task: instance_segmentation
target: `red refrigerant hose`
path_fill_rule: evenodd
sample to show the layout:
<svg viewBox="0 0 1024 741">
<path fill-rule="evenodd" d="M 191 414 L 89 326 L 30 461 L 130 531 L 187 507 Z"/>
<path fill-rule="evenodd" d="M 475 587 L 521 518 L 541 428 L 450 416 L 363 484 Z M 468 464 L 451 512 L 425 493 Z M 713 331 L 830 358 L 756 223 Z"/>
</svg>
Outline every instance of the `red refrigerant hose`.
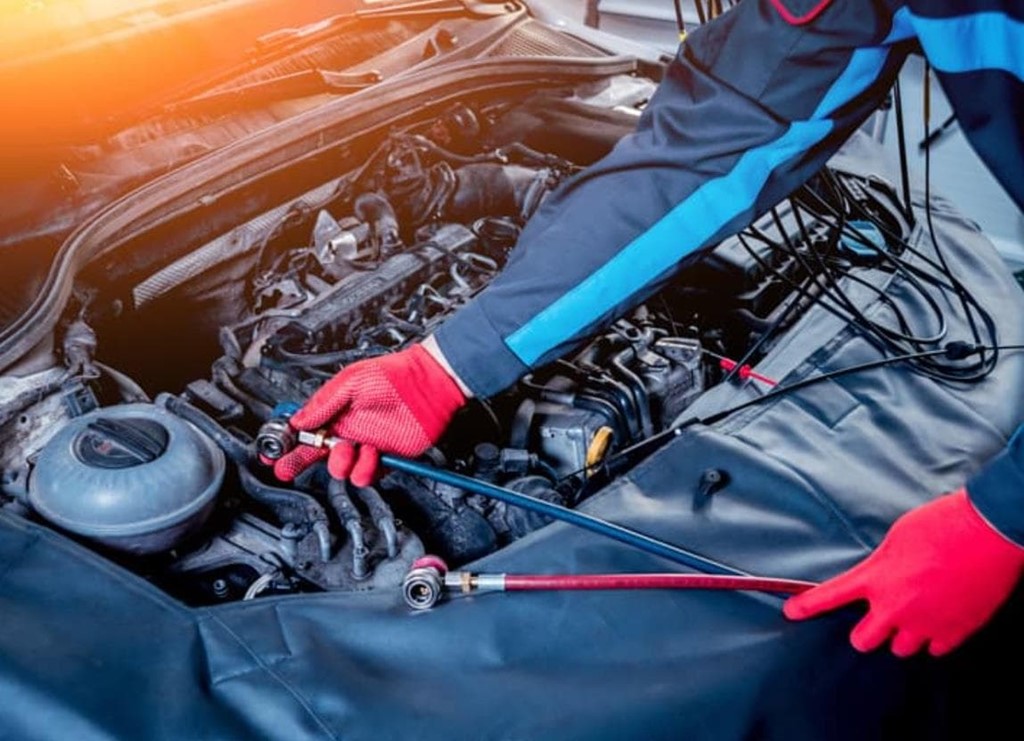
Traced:
<svg viewBox="0 0 1024 741">
<path fill-rule="evenodd" d="M 582 590 L 690 589 L 743 590 L 798 594 L 814 586 L 811 582 L 778 578 L 756 577 L 739 577 L 697 574 L 659 573 L 645 574 L 636 573 L 632 574 L 526 575 L 504 574 L 504 591 Z"/>
<path fill-rule="evenodd" d="M 679 573 L 567 574 L 523 574 L 450 572 L 442 559 L 429 555 L 415 561 L 403 584 L 403 594 L 407 605 L 416 610 L 430 609 L 441 600 L 446 592 L 460 592 L 467 594 L 479 592 L 528 591 L 631 590 L 663 590 L 686 589 L 756 591 L 779 594 L 798 594 L 816 585 L 812 582 L 774 577 Z"/>
</svg>

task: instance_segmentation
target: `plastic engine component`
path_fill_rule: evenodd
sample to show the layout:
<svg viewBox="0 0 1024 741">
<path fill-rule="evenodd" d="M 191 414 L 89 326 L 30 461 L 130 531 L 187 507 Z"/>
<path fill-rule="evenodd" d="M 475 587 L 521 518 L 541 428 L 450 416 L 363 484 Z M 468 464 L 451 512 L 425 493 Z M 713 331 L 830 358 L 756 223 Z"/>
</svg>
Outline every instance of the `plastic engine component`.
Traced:
<svg viewBox="0 0 1024 741">
<path fill-rule="evenodd" d="M 54 525 L 118 550 L 139 554 L 149 554 L 168 551 L 201 526 L 211 512 L 225 472 L 225 455 L 211 440 L 184 421 L 150 404 L 132 404 L 94 411 L 76 419 L 61 430 L 41 451 L 29 485 L 29 500 L 34 510 Z"/>
</svg>

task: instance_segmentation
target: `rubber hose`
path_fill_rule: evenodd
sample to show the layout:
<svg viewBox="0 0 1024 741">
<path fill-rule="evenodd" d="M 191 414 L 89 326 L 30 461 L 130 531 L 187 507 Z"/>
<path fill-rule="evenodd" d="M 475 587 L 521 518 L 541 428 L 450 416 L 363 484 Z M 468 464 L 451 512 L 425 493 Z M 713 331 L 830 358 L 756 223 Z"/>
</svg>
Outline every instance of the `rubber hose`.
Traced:
<svg viewBox="0 0 1024 741">
<path fill-rule="evenodd" d="M 543 591 L 680 589 L 741 590 L 794 594 L 800 594 L 816 585 L 807 581 L 771 578 L 663 573 L 659 574 L 601 574 L 567 575 L 504 575 L 505 591 Z"/>
</svg>

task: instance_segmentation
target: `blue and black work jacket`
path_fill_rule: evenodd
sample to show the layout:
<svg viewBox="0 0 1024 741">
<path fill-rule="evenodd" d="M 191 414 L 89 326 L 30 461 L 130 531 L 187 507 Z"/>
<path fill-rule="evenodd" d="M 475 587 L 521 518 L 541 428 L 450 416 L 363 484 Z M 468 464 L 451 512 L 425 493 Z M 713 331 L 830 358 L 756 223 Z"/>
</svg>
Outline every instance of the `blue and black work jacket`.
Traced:
<svg viewBox="0 0 1024 741">
<path fill-rule="evenodd" d="M 1024 204 L 1024 0 L 746 0 L 688 36 L 634 131 L 607 156 L 549 198 L 527 226 L 502 275 L 436 332 L 438 344 L 455 372 L 476 395 L 486 397 L 505 388 L 530 369 L 561 356 L 656 291 L 683 266 L 726 237 L 737 232 L 809 179 L 882 101 L 909 52 L 920 48 L 937 74 L 969 141 L 1019 206 Z M 1024 434 L 1018 432 L 1006 449 L 967 483 L 976 508 L 1006 536 L 1024 545 Z"/>
</svg>

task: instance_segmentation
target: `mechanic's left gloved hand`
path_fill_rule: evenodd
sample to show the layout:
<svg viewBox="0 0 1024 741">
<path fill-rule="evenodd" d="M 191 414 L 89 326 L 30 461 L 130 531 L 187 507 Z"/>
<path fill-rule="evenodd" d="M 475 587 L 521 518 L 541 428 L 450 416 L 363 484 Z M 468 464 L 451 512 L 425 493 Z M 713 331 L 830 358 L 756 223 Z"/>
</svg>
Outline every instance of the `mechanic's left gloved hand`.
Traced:
<svg viewBox="0 0 1024 741">
<path fill-rule="evenodd" d="M 858 600 L 868 601 L 869 611 L 851 632 L 851 643 L 858 651 L 872 651 L 892 637 L 891 651 L 899 657 L 908 657 L 927 646 L 932 656 L 940 656 L 953 650 L 987 622 L 1012 592 L 1024 568 L 1024 550 L 993 529 L 976 511 L 963 488 L 953 494 L 942 496 L 903 515 L 895 522 L 877 550 L 850 570 L 785 602 L 784 615 L 793 620 L 808 619 Z"/>
</svg>

